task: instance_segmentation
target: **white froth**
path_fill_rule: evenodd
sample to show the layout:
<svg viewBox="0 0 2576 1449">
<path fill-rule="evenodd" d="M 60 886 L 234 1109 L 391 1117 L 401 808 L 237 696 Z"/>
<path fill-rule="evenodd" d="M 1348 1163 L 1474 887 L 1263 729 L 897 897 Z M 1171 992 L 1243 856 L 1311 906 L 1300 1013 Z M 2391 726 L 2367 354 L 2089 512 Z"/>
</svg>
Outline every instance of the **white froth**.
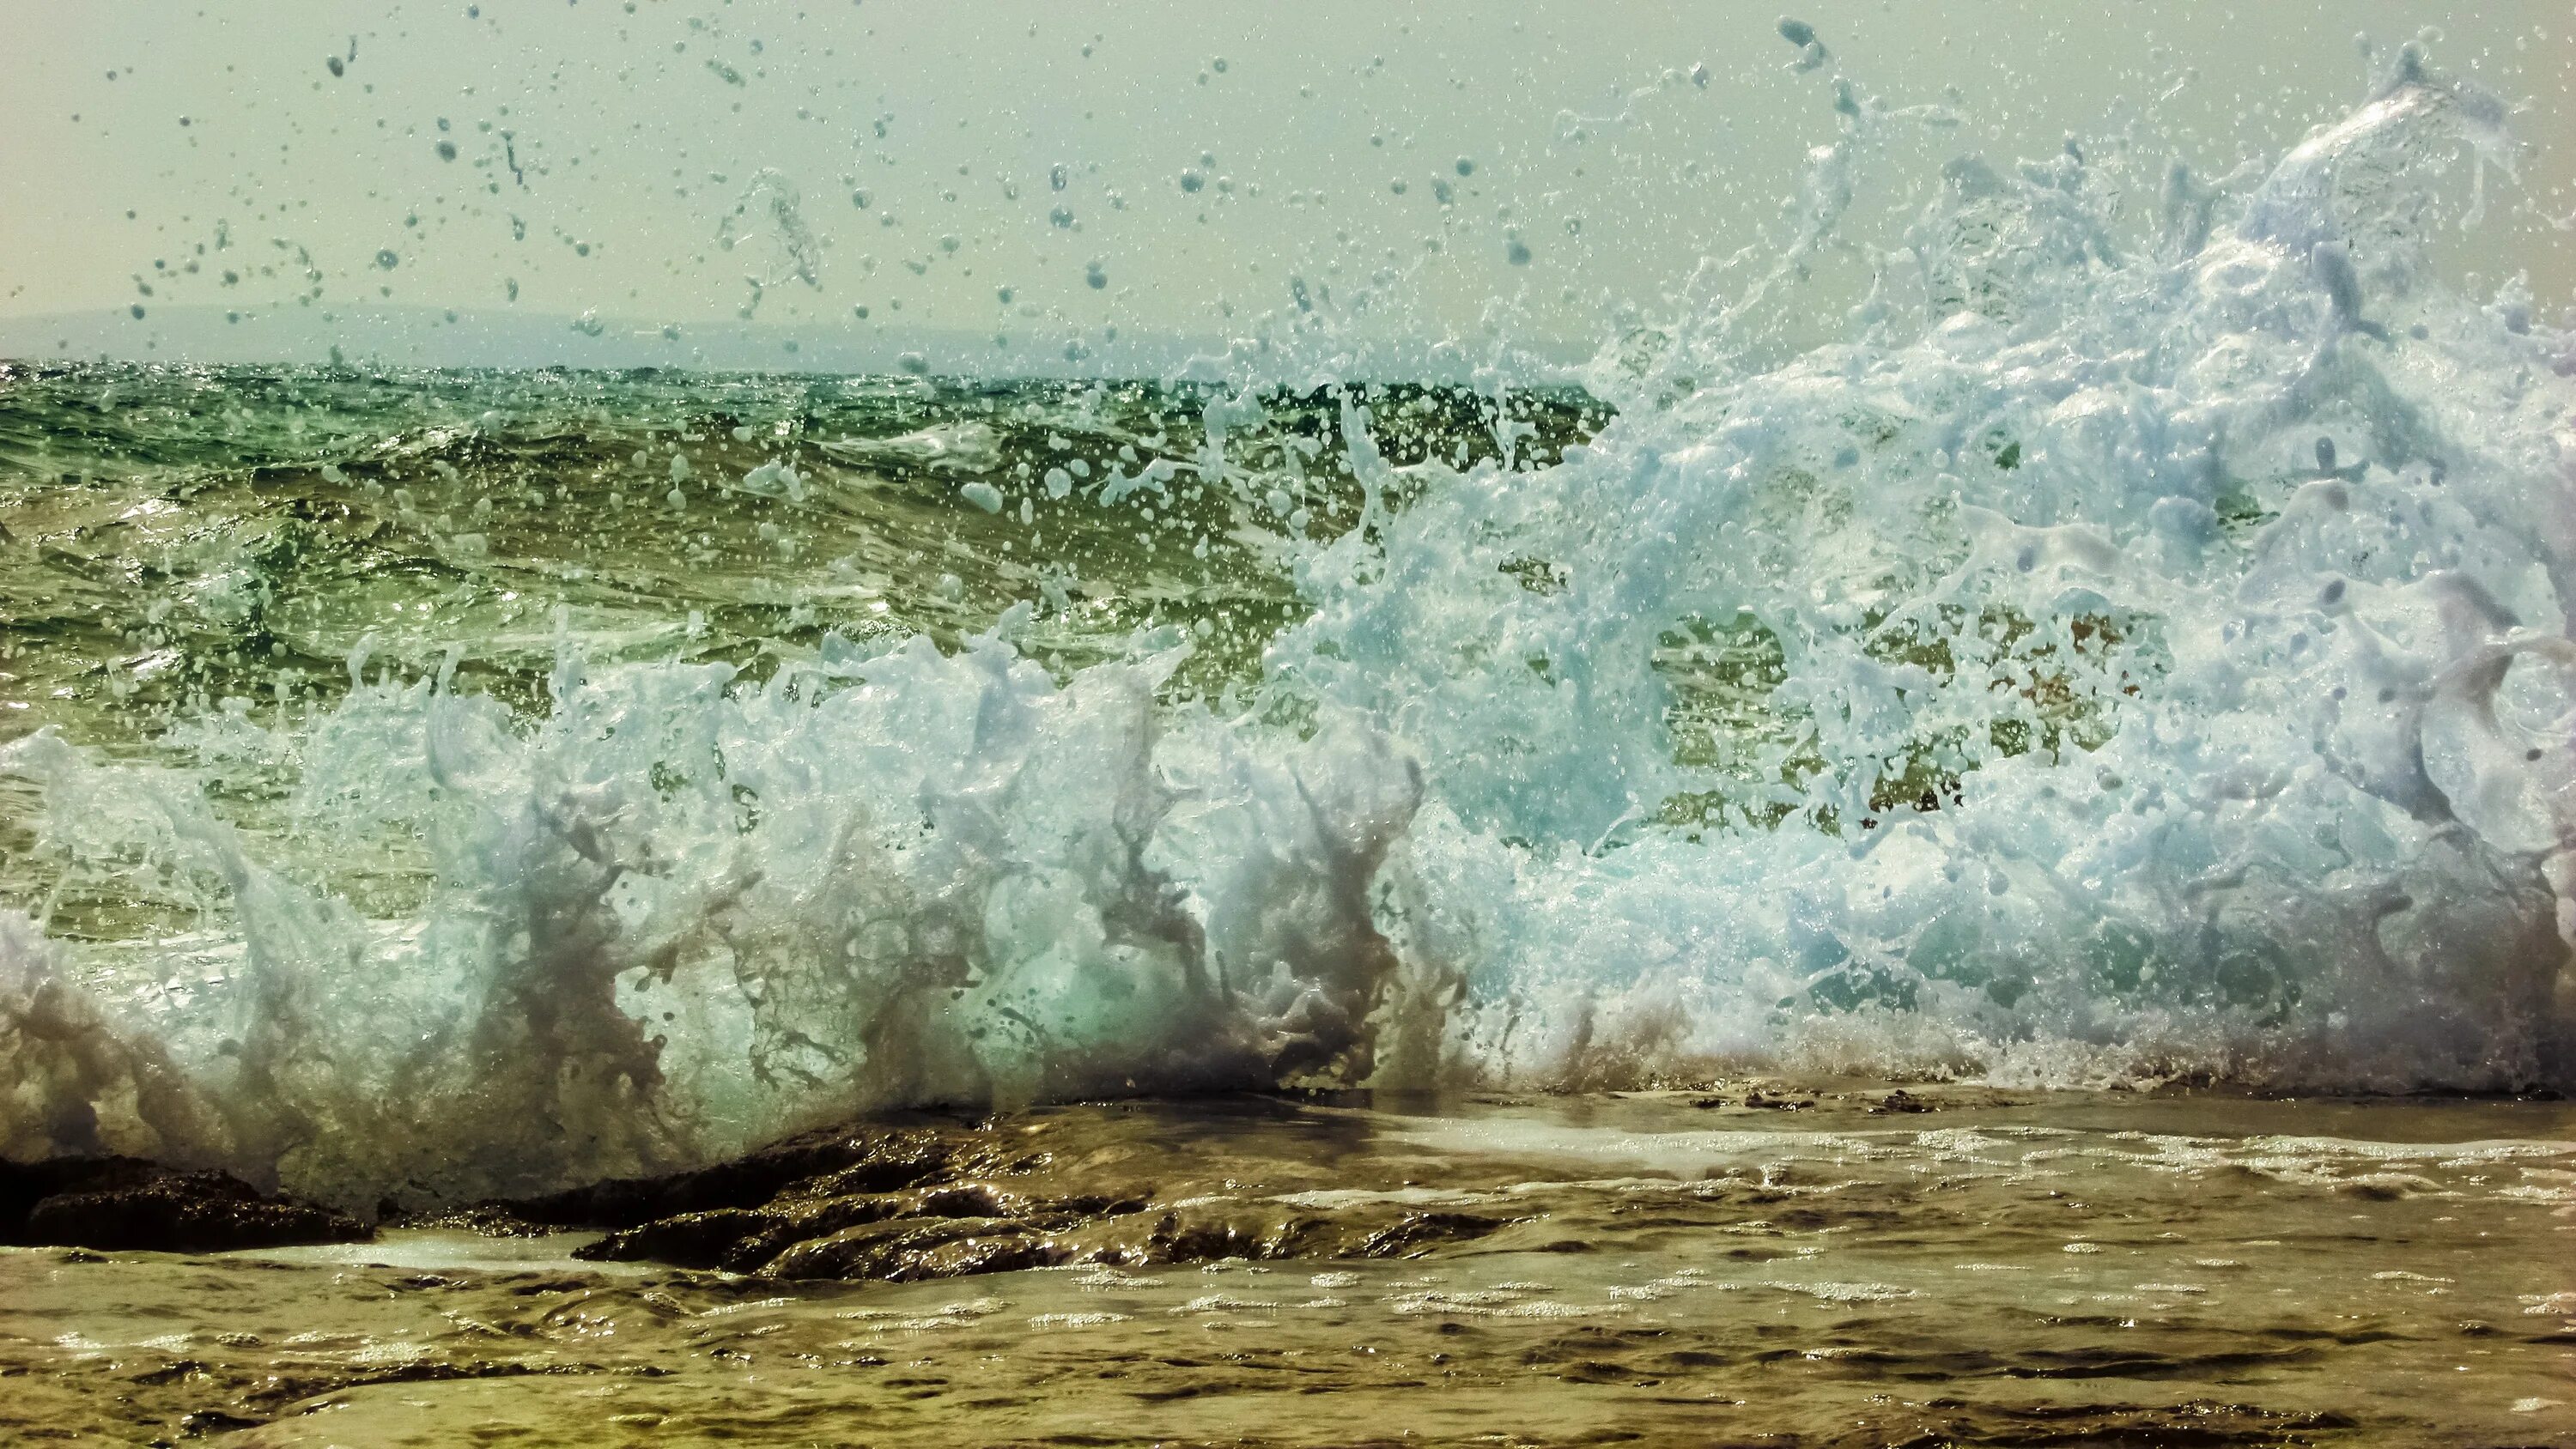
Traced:
<svg viewBox="0 0 2576 1449">
<path fill-rule="evenodd" d="M 435 680 L 368 680 L 302 731 L 208 725 L 296 767 L 295 828 L 412 843 L 431 882 L 417 917 L 388 921 L 268 865 L 181 771 L 98 761 L 47 733 L 0 748 L 0 768 L 44 789 L 43 846 L 74 867 L 196 904 L 233 964 L 172 991 L 173 961 L 75 950 L 0 914 L 0 1153 L 112 1149 L 233 1166 L 323 1192 L 493 1192 L 687 1164 L 865 1106 L 1290 1082 L 1617 1085 L 1707 1067 L 1945 1072 L 2034 1085 L 2211 1077 L 2352 1087 L 2576 1082 L 2576 434 L 2575 345 L 2509 296 L 2483 306 L 2432 275 L 2425 199 L 2448 160 L 2510 161 L 2490 104 L 2407 61 L 2364 108 L 2313 135 L 2249 190 L 2170 177 L 2157 231 L 2078 151 L 2015 166 L 1953 161 L 1846 342 L 1772 360 L 1756 333 L 1801 268 L 1831 249 L 1863 162 L 1900 116 L 1840 85 L 1841 140 L 1817 151 L 1779 269 L 1730 302 L 1607 349 L 1585 379 L 1619 416 L 1543 473 L 1389 466 L 1355 398 L 1341 420 L 1362 526 L 1310 547 L 1308 508 L 1259 483 L 1312 615 L 1271 644 L 1257 710 L 1235 720 L 1161 702 L 1169 640 L 1059 680 L 1013 647 L 1022 614 L 960 648 L 831 645 L 763 683 L 693 662 L 594 669 L 567 644 L 539 722 Z M 2483 1150 L 2150 1143 L 2158 1161 L 2405 1185 L 2402 1162 Z M 1509 1146 L 1654 1161 L 1890 1151 L 1891 1134 L 1774 1132 Z M 737 209 L 810 281 L 792 192 L 762 179 Z M 1176 473 L 1157 462 L 1075 504 L 1072 472 L 1044 474 L 1051 507 L 1162 498 Z M 982 458 L 990 434 L 960 429 L 824 451 Z M 1197 477 L 1223 487 L 1229 406 L 1217 399 Z M 740 486 L 794 499 L 807 480 L 768 461 Z M 1782 22 L 1803 66 L 1828 60 L 1810 27 Z"/>
</svg>

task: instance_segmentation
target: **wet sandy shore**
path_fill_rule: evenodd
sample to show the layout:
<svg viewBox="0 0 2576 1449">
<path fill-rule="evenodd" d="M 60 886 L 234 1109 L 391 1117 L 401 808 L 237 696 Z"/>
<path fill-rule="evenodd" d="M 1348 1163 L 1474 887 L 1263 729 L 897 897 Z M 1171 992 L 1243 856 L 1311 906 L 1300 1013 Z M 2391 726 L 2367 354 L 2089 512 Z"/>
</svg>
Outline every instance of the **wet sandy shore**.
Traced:
<svg viewBox="0 0 2576 1449">
<path fill-rule="evenodd" d="M 0 1442 L 262 1445 L 995 1444 L 2576 1445 L 2576 1107 L 2546 1102 L 2300 1101 L 1776 1083 L 1693 1093 L 1433 1102 L 1236 1099 L 1051 1108 L 973 1122 L 914 1121 L 852 1134 L 907 1171 L 844 1166 L 727 1203 L 633 1205 L 618 1232 L 496 1236 L 461 1226 L 387 1228 L 375 1242 L 209 1256 L 0 1249 Z"/>
</svg>

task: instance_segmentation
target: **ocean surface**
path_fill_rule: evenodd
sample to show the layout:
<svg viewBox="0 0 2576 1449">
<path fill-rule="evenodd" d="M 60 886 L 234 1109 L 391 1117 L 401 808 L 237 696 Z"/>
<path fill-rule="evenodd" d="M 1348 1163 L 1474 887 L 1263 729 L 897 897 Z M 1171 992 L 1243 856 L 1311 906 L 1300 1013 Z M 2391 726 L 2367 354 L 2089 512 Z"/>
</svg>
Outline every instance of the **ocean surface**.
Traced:
<svg viewBox="0 0 2576 1449">
<path fill-rule="evenodd" d="M 455 1227 L 400 1227 L 370 1243 L 200 1256 L 0 1248 L 0 1436 L 21 1442 L 337 1445 L 1694 1445 L 2221 1449 L 2329 1445 L 2438 1449 L 2576 1444 L 2575 1109 L 2559 1102 L 2259 1101 L 2230 1096 L 1732 1082 L 1714 1093 L 1304 1101 L 1226 1096 L 1031 1109 L 975 1121 L 909 1115 L 883 1129 L 987 1158 L 982 1174 L 904 1205 L 918 1216 L 851 1229 L 750 1273 L 601 1259 L 594 1235 L 493 1238 Z M 893 1247 L 894 1281 L 834 1282 L 828 1259 Z M 996 1245 L 1036 1266 L 949 1277 Z"/>
<path fill-rule="evenodd" d="M 1760 1069 L 2067 1088 L 2212 1083 L 2279 1091 L 2525 1090 L 2576 1085 L 2576 654 L 2566 612 L 2576 581 L 2576 339 L 2511 280 L 2468 289 L 2426 261 L 2430 241 L 2516 152 L 2497 104 L 2407 50 L 2366 102 L 2263 170 L 2204 180 L 2179 163 L 1955 160 L 1837 343 L 1795 341 L 1804 280 L 1835 255 L 1861 166 L 1902 119 L 1845 93 L 1835 140 L 1812 153 L 1782 251 L 1568 368 L 1496 360 L 1438 384 L 1333 371 L 1329 351 L 1210 359 L 1184 381 L 0 363 L 0 1151 L 119 1151 L 232 1171 L 346 1204 L 411 1206 L 703 1164 L 794 1129 L 875 1109 L 1249 1088 L 1612 1090 Z"/>
<path fill-rule="evenodd" d="M 2441 259 L 2527 159 L 2503 102 L 2399 47 L 2351 111 L 2261 162 L 2201 172 L 2134 128 L 2016 161 L 1967 157 L 1892 179 L 1958 112 L 1877 102 L 1837 72 L 1773 244 L 1714 261 L 1569 364 L 1517 342 L 1500 303 L 1478 336 L 1406 336 L 1397 273 L 1289 283 L 1293 306 L 1220 346 L 1128 336 L 1138 375 L 1081 376 L 1104 352 L 980 371 L 909 353 L 888 373 L 404 369 L 336 348 L 327 366 L 0 360 L 0 1160 L 111 1153 L 233 1173 L 385 1225 L 373 1243 L 215 1256 L 0 1247 L 0 1439 L 143 1443 L 1028 1443 L 2576 1445 L 2576 460 L 2576 314 Z M 490 1203 L 686 1172 L 826 1129 L 942 1163 L 892 1186 L 823 1178 L 595 1239 Z M 755 196 L 819 290 L 793 187 L 761 171 Z M 1788 20 L 1799 73 L 1831 57 Z"/>
</svg>

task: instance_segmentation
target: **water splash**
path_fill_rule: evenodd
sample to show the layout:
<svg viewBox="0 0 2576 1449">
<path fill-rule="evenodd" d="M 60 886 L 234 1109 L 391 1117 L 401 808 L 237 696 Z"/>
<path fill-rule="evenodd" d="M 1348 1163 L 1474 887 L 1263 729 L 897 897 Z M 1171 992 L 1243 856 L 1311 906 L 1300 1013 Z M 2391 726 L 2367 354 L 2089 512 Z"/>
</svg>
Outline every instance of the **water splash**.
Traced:
<svg viewBox="0 0 2576 1449">
<path fill-rule="evenodd" d="M 198 758 L 276 782 L 264 797 L 217 769 L 105 760 L 43 732 L 0 749 L 0 771 L 41 785 L 40 846 L 62 873 L 192 917 L 195 929 L 77 946 L 0 918 L 0 1030 L 12 1044 L 6 1142 L 220 1160 L 339 1197 L 501 1191 L 698 1161 L 810 1120 L 873 1106 L 1281 1082 L 1618 1084 L 1745 1064 L 1942 1072 L 2016 1081 L 2193 1078 L 2377 1089 L 2576 1082 L 2576 649 L 2566 639 L 2576 541 L 2566 338 L 2510 290 L 2485 303 L 2446 288 L 2424 258 L 2445 167 L 2509 158 L 2491 104 L 2406 59 L 2369 102 L 2248 185 L 2164 172 L 2143 209 L 2077 147 L 2013 167 L 1953 161 L 1844 341 L 1774 363 L 1744 342 L 1834 238 L 1887 112 L 1837 81 L 1845 141 L 1820 153 L 1780 263 L 1696 315 L 1606 349 L 1583 379 L 1619 416 L 1532 469 L 1499 405 L 1484 446 L 1384 452 L 1402 410 L 1356 390 L 1254 469 L 1241 450 L 1265 412 L 1249 391 L 1195 392 L 1194 447 L 1137 427 L 1117 463 L 1039 466 L 956 417 L 920 417 L 772 475 L 771 436 L 739 461 L 745 508 L 860 508 L 872 469 L 936 470 L 944 517 L 1028 547 L 974 584 L 1076 610 L 1037 539 L 1136 538 L 1154 565 L 1285 575 L 1296 609 L 1138 632 L 1099 662 L 1063 663 L 1030 606 L 983 633 L 824 635 L 751 669 L 701 658 L 602 658 L 559 616 L 543 687 L 524 709 L 440 671 L 366 674 L 306 716 L 201 710 L 181 730 Z M 936 610 L 970 589 L 927 549 L 887 565 Z M 286 612 L 251 588 L 243 620 Z"/>
</svg>

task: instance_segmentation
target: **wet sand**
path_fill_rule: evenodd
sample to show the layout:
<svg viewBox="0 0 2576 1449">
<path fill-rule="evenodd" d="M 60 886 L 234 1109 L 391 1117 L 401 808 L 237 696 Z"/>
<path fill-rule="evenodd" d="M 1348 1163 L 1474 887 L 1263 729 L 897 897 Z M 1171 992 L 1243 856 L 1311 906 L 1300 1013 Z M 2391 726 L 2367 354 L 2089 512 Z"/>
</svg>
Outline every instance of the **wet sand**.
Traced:
<svg viewBox="0 0 2576 1449">
<path fill-rule="evenodd" d="M 899 1130 L 951 1153 L 956 1171 L 864 1223 L 826 1224 L 744 1272 L 575 1257 L 705 1237 L 490 1236 L 455 1227 L 390 1227 L 371 1243 L 204 1256 L 0 1249 L 0 1443 L 298 1445 L 963 1444 L 2576 1445 L 2576 1106 L 2523 1101 L 2258 1101 L 2217 1094 L 2048 1094 L 1957 1088 L 1737 1083 L 1698 1093 L 1456 1101 L 1230 1099 L 1075 1106 Z"/>
</svg>

